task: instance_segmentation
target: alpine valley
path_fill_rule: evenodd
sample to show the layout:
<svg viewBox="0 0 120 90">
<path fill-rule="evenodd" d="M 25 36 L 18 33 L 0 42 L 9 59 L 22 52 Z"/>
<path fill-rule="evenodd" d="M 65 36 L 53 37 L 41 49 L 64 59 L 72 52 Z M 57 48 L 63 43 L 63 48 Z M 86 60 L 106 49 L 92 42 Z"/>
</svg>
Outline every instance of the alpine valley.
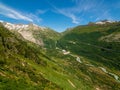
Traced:
<svg viewBox="0 0 120 90">
<path fill-rule="evenodd" d="M 69 28 L 65 31 L 61 33 L 56 32 L 48 27 L 42 27 L 31 23 L 27 25 L 21 24 L 14 24 L 4 21 L 0 21 L 0 90 L 120 90 L 120 22 L 114 21 L 103 20 L 98 22 L 91 22 L 86 25 L 82 25 L 71 28 Z"/>
</svg>

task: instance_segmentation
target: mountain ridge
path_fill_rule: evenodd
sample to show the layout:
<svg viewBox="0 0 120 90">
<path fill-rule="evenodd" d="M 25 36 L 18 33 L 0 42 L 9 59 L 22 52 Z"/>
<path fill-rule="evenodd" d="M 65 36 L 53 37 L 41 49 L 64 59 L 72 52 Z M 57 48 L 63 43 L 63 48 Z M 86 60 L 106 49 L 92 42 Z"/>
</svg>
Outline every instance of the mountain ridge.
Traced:
<svg viewBox="0 0 120 90">
<path fill-rule="evenodd" d="M 17 34 L 17 32 L 23 36 L 23 38 L 27 40 L 37 44 L 41 46 L 45 46 L 45 43 L 43 42 L 48 42 L 50 41 L 46 39 L 50 39 L 51 42 L 54 38 L 52 37 L 57 36 L 59 37 L 59 33 L 54 31 L 54 30 L 51 29 L 46 27 L 42 27 L 32 23 L 28 24 L 14 24 L 2 21 L 1 22 L 3 25 L 5 27 L 9 30 L 13 32 L 13 33 L 16 32 Z M 47 41 L 43 41 L 45 40 L 47 40 Z M 47 35 L 48 34 L 50 35 Z M 44 40 L 43 39 L 44 37 Z"/>
<path fill-rule="evenodd" d="M 12 90 L 15 89 L 22 90 L 20 89 L 33 90 L 119 90 L 120 88 L 120 71 L 119 73 L 120 67 L 120 56 L 119 49 L 120 51 L 120 46 L 119 39 L 114 38 L 114 36 L 108 36 L 112 34 L 114 35 L 119 34 L 120 30 L 120 26 L 119 22 L 115 22 L 117 23 L 108 23 L 101 25 L 96 24 L 92 25 L 87 25 L 74 27 L 67 31 L 62 33 L 62 35 L 49 29 L 45 31 L 39 30 L 30 29 L 21 31 L 23 32 L 26 31 L 30 32 L 35 39 L 40 41 L 41 39 L 44 43 L 44 46 L 35 43 L 24 38 L 23 37 L 20 33 L 21 32 L 17 32 L 14 30 L 10 30 L 4 27 L 2 23 L 0 26 L 0 81 L 0 89 L 8 89 Z M 31 38 L 31 36 L 27 38 Z"/>
</svg>

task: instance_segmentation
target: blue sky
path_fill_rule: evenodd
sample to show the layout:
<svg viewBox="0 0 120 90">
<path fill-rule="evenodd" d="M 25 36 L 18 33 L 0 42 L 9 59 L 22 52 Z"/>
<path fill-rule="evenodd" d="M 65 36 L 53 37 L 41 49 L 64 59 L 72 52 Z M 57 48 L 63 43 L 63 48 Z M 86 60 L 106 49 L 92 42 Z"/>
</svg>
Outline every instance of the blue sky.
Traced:
<svg viewBox="0 0 120 90">
<path fill-rule="evenodd" d="M 46 26 L 51 28 L 59 32 L 63 31 L 67 28 L 73 27 L 78 25 L 82 25 L 86 24 L 91 21 L 95 22 L 101 20 L 106 19 L 111 20 L 115 20 L 119 21 L 120 19 L 120 0 L 0 0 L 0 20 L 9 21 L 7 22 L 16 23 L 22 23 L 27 24 L 32 22 L 41 26 Z"/>
</svg>

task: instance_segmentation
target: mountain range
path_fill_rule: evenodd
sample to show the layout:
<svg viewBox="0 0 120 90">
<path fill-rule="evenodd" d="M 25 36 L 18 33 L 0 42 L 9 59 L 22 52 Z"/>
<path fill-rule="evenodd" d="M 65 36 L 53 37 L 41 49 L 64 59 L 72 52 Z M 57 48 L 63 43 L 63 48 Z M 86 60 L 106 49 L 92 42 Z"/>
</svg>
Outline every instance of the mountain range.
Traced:
<svg viewBox="0 0 120 90">
<path fill-rule="evenodd" d="M 42 27 L 31 23 L 27 25 L 23 24 L 13 24 L 8 22 L 0 21 L 0 90 L 120 90 L 120 22 L 114 21 L 103 20 L 96 22 L 91 22 L 86 25 L 81 25 L 68 29 L 61 33 L 55 31 L 50 28 L 46 27 Z"/>
</svg>

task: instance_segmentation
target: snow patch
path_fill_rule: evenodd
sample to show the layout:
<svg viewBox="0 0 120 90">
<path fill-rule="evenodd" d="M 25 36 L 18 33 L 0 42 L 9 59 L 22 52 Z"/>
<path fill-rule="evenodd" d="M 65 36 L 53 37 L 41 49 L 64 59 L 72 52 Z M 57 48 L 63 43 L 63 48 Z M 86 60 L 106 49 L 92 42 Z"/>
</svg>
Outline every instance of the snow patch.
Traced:
<svg viewBox="0 0 120 90">
<path fill-rule="evenodd" d="M 18 24 L 14 24 L 6 22 L 2 24 L 4 25 L 4 26 L 10 30 L 18 30 L 25 29 L 29 26 L 28 25 Z"/>
<path fill-rule="evenodd" d="M 82 63 L 82 60 L 81 62 L 80 57 L 76 57 L 76 60 L 80 63 Z"/>
<path fill-rule="evenodd" d="M 70 51 L 62 50 L 62 51 L 64 55 L 70 54 Z"/>
<path fill-rule="evenodd" d="M 95 24 L 99 24 L 102 25 L 108 23 L 114 23 L 116 21 L 111 21 L 108 20 L 104 21 L 100 21 L 95 23 Z"/>
<path fill-rule="evenodd" d="M 26 25 L 28 24 L 14 24 L 7 22 L 5 22 L 1 20 L 0 21 L 7 29 L 12 30 L 26 30 L 31 29 L 36 30 L 40 30 L 44 31 L 46 28 L 47 27 L 42 27 L 35 24 L 31 24 L 33 23 Z"/>
</svg>

